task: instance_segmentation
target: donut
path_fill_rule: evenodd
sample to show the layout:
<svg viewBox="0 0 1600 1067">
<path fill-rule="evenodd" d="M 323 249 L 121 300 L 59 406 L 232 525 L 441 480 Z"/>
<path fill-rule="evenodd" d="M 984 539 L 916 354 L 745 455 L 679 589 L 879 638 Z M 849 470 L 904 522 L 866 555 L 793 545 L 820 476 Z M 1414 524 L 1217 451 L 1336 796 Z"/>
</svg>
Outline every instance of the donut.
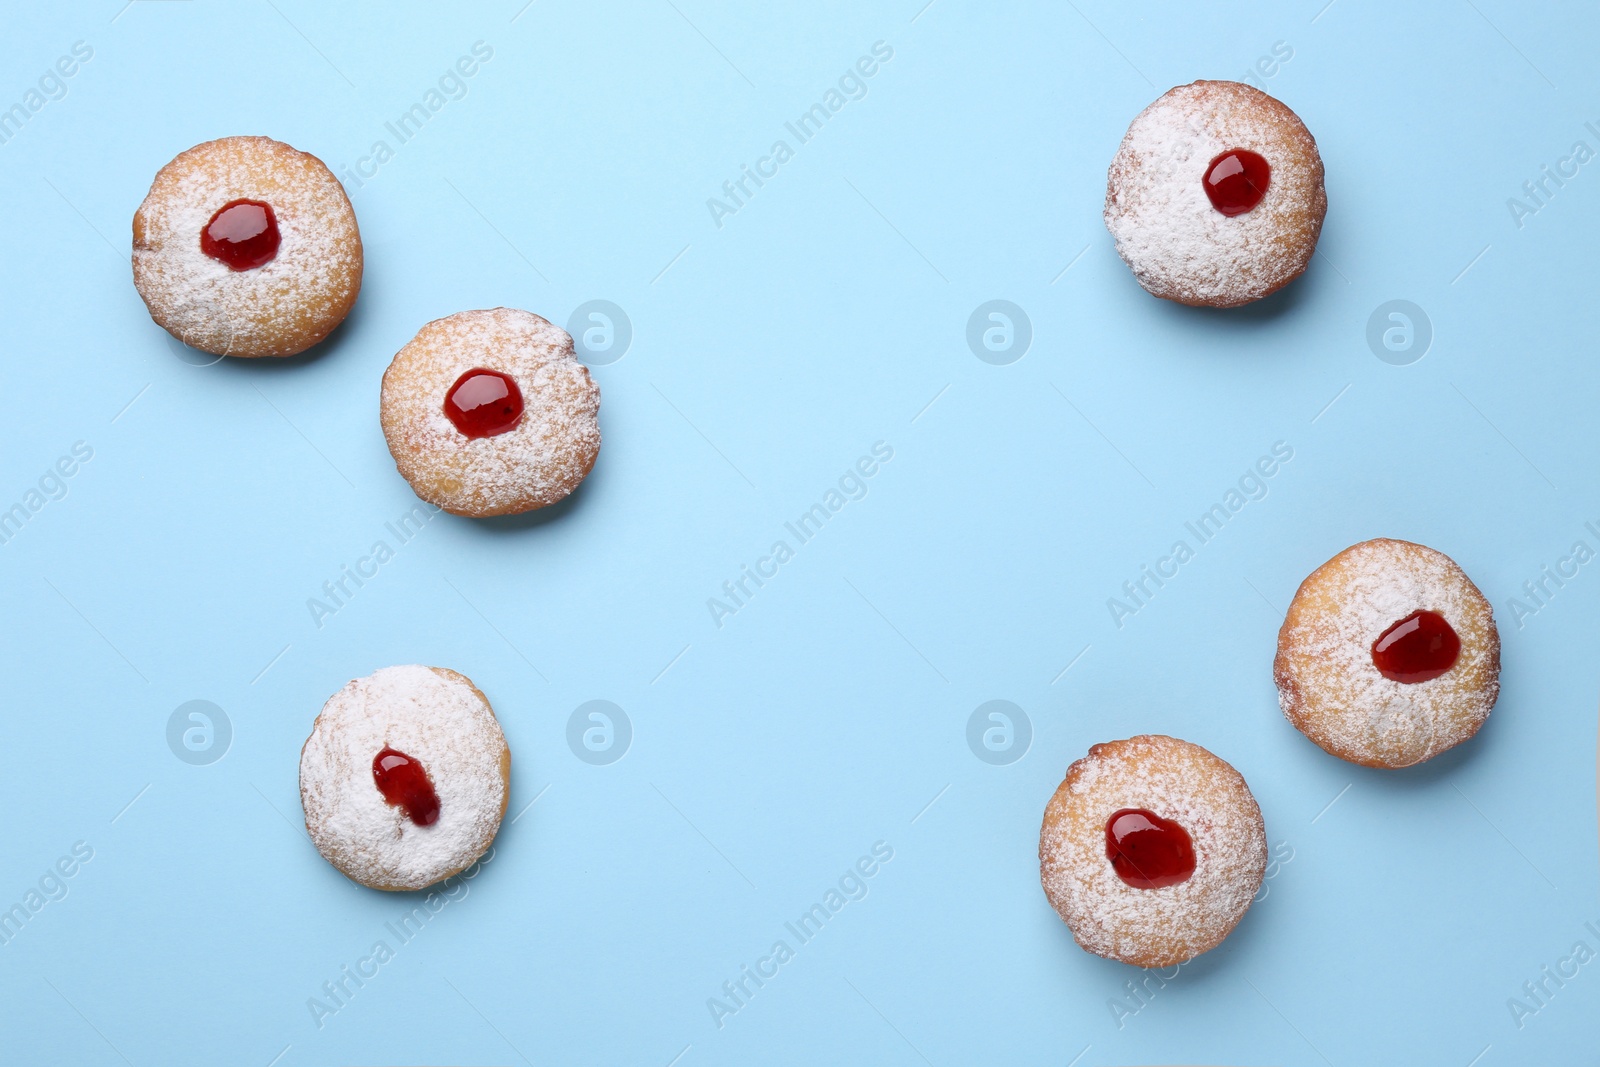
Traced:
<svg viewBox="0 0 1600 1067">
<path fill-rule="evenodd" d="M 186 345 L 218 355 L 243 357 L 292 356 L 317 344 L 344 320 L 358 296 L 363 272 L 363 250 L 354 212 L 341 184 L 318 158 L 266 137 L 244 136 L 209 141 L 183 152 L 161 169 L 132 221 L 134 283 L 153 320 Z"/>
<path fill-rule="evenodd" d="M 1315 249 L 1326 212 L 1323 165 L 1315 141 L 1293 110 L 1252 86 L 1230 81 L 1198 81 L 1169 90 L 1134 118 L 1109 168 L 1104 218 L 1119 253 L 1143 288 L 1155 296 L 1189 305 L 1228 308 L 1268 297 L 1303 273 Z"/>
<path fill-rule="evenodd" d="M 503 308 L 462 312 L 428 323 L 397 354 L 383 376 L 380 409 L 383 432 L 398 469 L 420 498 L 454 514 L 475 517 L 516 514 L 556 503 L 573 492 L 593 468 L 601 442 L 598 424 L 599 388 L 575 354 L 571 336 L 535 313 Z"/>
<path fill-rule="evenodd" d="M 1039 848 L 1041 879 L 1046 896 L 1082 948 L 1097 955 L 1142 967 L 1167 967 L 1187 961 L 1219 944 L 1240 921 L 1262 883 L 1269 853 L 1260 809 L 1241 775 L 1232 766 L 1198 745 L 1164 735 L 1143 735 L 1095 745 L 1071 766 L 1045 809 Z"/>
<path fill-rule="evenodd" d="M 465 870 L 482 856 L 496 835 L 509 801 L 510 751 L 488 700 L 467 677 L 448 669 L 411 665 L 388 667 L 348 683 L 326 702 L 301 752 L 299 780 L 307 831 L 321 855 L 348 878 L 370 888 L 391 891 L 418 890 Z"/>
<path fill-rule="evenodd" d="M 1500 643 L 1490 604 L 1454 560 L 1434 549 L 1406 541 L 1380 538 L 1349 547 L 1312 572 L 1296 591 L 1279 634 L 1274 670 L 1280 705 L 1288 721 L 1328 753 L 1353 763 L 1380 768 L 1402 768 L 1418 764 L 1474 736 L 1490 713 L 1499 693 Z"/>
</svg>

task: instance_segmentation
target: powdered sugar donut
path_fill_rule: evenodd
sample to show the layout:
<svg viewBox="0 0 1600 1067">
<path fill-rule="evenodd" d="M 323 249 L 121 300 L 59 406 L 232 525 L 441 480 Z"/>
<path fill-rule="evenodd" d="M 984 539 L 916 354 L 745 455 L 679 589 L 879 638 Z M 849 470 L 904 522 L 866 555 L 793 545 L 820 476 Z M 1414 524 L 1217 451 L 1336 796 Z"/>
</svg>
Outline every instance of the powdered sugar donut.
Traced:
<svg viewBox="0 0 1600 1067">
<path fill-rule="evenodd" d="M 1163 735 L 1143 735 L 1093 746 L 1087 756 L 1074 762 L 1045 809 L 1040 841 L 1041 878 L 1046 895 L 1081 947 L 1097 955 L 1144 967 L 1166 967 L 1186 961 L 1218 945 L 1238 923 L 1261 885 L 1267 864 L 1267 844 L 1260 809 L 1244 780 L 1233 767 L 1200 746 Z"/>
<path fill-rule="evenodd" d="M 394 891 L 421 889 L 460 872 L 480 858 L 497 833 L 509 800 L 510 751 L 488 701 L 469 679 L 451 670 L 412 665 L 385 668 L 349 683 L 330 698 L 316 720 L 300 759 L 300 789 L 308 833 L 325 859 L 351 879 L 372 888 Z"/>
<path fill-rule="evenodd" d="M 1273 670 L 1282 710 L 1292 724 L 1326 751 L 1351 762 L 1373 767 L 1400 768 L 1422 762 L 1474 736 L 1489 714 L 1499 693 L 1500 643 L 1490 604 L 1454 560 L 1433 549 L 1401 540 L 1373 539 L 1348 548 L 1314 571 L 1299 587 L 1280 630 Z"/>
<path fill-rule="evenodd" d="M 1316 247 L 1326 211 L 1323 165 L 1314 139 L 1293 110 L 1249 85 L 1228 81 L 1199 81 L 1167 91 L 1133 120 L 1110 166 L 1104 218 L 1120 255 L 1146 290 L 1156 296 L 1190 305 L 1232 307 L 1260 299 L 1283 287 L 1304 271 Z"/>
<path fill-rule="evenodd" d="M 154 320 L 183 343 L 219 355 L 250 357 L 294 355 L 321 341 L 347 316 L 359 292 L 363 270 L 363 250 L 354 212 L 341 184 L 318 158 L 266 137 L 231 137 L 207 142 L 185 151 L 162 168 L 133 219 L 133 281 Z"/>
<path fill-rule="evenodd" d="M 398 468 L 419 497 L 453 513 L 476 517 L 519 513 L 558 502 L 572 492 L 592 470 L 601 443 L 598 423 L 599 389 L 577 357 L 569 334 L 536 314 L 503 308 L 462 312 L 428 323 L 395 357 L 383 378 L 380 407 L 384 435 Z"/>
</svg>

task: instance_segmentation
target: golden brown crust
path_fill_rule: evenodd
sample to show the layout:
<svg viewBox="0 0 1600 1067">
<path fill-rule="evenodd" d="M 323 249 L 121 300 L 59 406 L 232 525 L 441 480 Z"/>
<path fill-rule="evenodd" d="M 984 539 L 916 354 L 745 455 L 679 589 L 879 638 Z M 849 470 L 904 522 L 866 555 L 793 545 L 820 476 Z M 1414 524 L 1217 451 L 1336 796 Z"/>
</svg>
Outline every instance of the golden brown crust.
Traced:
<svg viewBox="0 0 1600 1067">
<path fill-rule="evenodd" d="M 1231 308 L 1269 296 L 1303 274 L 1319 239 L 1327 207 L 1323 164 L 1314 139 L 1293 110 L 1271 96 L 1241 82 L 1202 80 L 1170 90 L 1134 119 L 1109 169 L 1104 217 L 1119 252 L 1145 290 L 1158 297 L 1193 306 Z M 1203 173 L 1216 156 L 1231 149 L 1249 149 L 1265 157 L 1273 171 L 1263 202 L 1245 214 L 1227 218 L 1211 207 L 1203 188 Z"/>
<path fill-rule="evenodd" d="M 587 368 L 576 359 L 570 335 L 540 316 L 511 308 L 465 311 L 428 323 L 396 356 L 382 378 L 379 421 L 398 470 L 420 498 L 456 515 L 483 517 L 521 513 L 558 502 L 575 490 L 594 468 L 600 446 L 598 419 L 600 393 Z M 491 437 L 469 439 L 457 430 L 444 413 L 444 396 L 461 375 L 478 367 L 511 375 L 524 397 L 524 416 L 513 430 Z"/>
<path fill-rule="evenodd" d="M 1093 746 L 1087 756 L 1074 762 L 1046 807 L 1040 837 L 1041 880 L 1047 897 L 1084 950 L 1142 967 L 1165 967 L 1184 962 L 1218 945 L 1240 921 L 1264 878 L 1267 856 L 1265 830 L 1258 805 L 1241 775 L 1230 765 L 1198 745 L 1162 735 L 1143 735 Z M 1142 808 L 1179 823 L 1190 835 L 1196 854 L 1196 872 L 1184 883 L 1158 889 L 1134 888 L 1119 879 L 1106 855 L 1105 830 L 1109 817 L 1123 808 Z"/>
<path fill-rule="evenodd" d="M 134 282 L 154 321 L 183 343 L 215 354 L 249 358 L 295 355 L 322 341 L 347 316 L 359 293 L 365 261 L 354 211 L 340 183 L 318 158 L 266 137 L 245 136 L 208 141 L 179 154 L 159 172 L 132 222 Z M 234 199 L 260 200 L 272 205 L 282 239 L 276 258 L 261 267 L 237 273 L 200 252 L 200 233 L 217 210 Z"/>
<path fill-rule="evenodd" d="M 1359 765 L 1391 770 L 1418 764 L 1475 736 L 1498 697 L 1501 645 L 1489 602 L 1456 563 L 1436 550 L 1407 541 L 1379 538 L 1349 547 L 1313 571 L 1299 586 L 1280 631 L 1273 672 L 1282 711 L 1290 723 L 1330 754 Z M 1371 661 L 1371 645 L 1386 629 L 1418 609 L 1443 614 L 1462 642 L 1457 663 L 1442 676 L 1422 683 L 1402 683 L 1383 678 Z"/>
</svg>

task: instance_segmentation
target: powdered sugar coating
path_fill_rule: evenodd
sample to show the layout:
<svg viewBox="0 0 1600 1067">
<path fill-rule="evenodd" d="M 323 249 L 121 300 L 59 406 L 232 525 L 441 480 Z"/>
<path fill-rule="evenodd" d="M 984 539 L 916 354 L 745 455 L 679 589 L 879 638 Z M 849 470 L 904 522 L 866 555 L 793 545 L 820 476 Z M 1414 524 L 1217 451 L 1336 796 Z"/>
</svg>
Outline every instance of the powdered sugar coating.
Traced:
<svg viewBox="0 0 1600 1067">
<path fill-rule="evenodd" d="M 1499 694 L 1499 639 L 1490 604 L 1453 559 L 1433 549 L 1401 540 L 1375 539 L 1348 548 L 1311 574 L 1296 593 L 1280 632 L 1274 670 L 1281 706 L 1288 720 L 1325 750 L 1344 759 L 1369 766 L 1397 768 L 1415 765 L 1472 737 L 1487 718 Z M 1416 684 L 1384 678 L 1373 662 L 1370 648 L 1383 631 L 1420 609 L 1444 616 L 1462 642 L 1457 662 L 1444 675 Z"/>
<path fill-rule="evenodd" d="M 1147 292 L 1186 304 L 1232 307 L 1265 297 L 1302 274 L 1316 247 L 1326 209 L 1322 162 L 1313 137 L 1292 110 L 1266 94 L 1236 81 L 1200 81 L 1170 90 L 1140 113 L 1131 124 L 1109 169 L 1104 219 L 1120 254 Z M 1245 214 L 1227 217 L 1212 207 L 1202 182 L 1206 171 L 1216 157 L 1235 148 L 1260 153 L 1272 170 L 1263 201 Z"/>
<path fill-rule="evenodd" d="M 385 436 L 398 468 L 421 498 L 454 513 L 478 517 L 518 513 L 555 503 L 571 493 L 591 471 L 601 443 L 598 423 L 599 389 L 575 354 L 569 334 L 536 314 L 504 307 L 462 312 L 427 324 L 396 356 L 382 379 L 381 416 Z M 444 398 L 460 375 L 477 367 L 511 375 L 522 393 L 526 411 L 515 429 L 490 437 L 466 438 L 445 415 Z"/>
<path fill-rule="evenodd" d="M 217 354 L 247 357 L 294 355 L 319 342 L 345 318 L 359 293 L 363 270 L 363 251 L 354 212 L 341 184 L 318 158 L 266 137 L 231 137 L 201 144 L 183 153 L 162 168 L 133 219 L 133 270 L 135 283 L 154 320 L 187 345 Z M 238 198 L 270 203 L 282 238 L 275 258 L 262 266 L 238 273 L 200 251 L 201 233 L 219 208 Z"/>
<path fill-rule="evenodd" d="M 1145 967 L 1169 966 L 1188 960 L 1222 942 L 1247 910 L 1263 879 L 1267 858 L 1265 830 L 1258 806 L 1239 772 L 1201 746 L 1162 735 L 1142 735 L 1094 746 L 1087 756 L 1074 762 L 1047 806 L 1040 838 L 1041 879 L 1046 895 L 1082 947 L 1098 955 Z M 1111 816 L 1123 808 L 1144 809 L 1181 825 L 1192 838 L 1196 863 L 1193 875 L 1181 884 L 1155 889 L 1135 888 L 1120 879 L 1106 854 L 1105 827 Z"/>
<path fill-rule="evenodd" d="M 316 720 L 300 757 L 300 788 L 308 832 L 322 856 L 354 881 L 383 890 L 408 890 L 426 887 L 470 866 L 490 847 L 508 804 L 510 754 L 499 725 L 486 699 L 465 677 L 448 670 L 413 665 L 384 668 L 367 677 L 351 681 L 329 699 Z M 430 826 L 416 826 L 399 807 L 388 805 L 374 781 L 373 758 L 388 746 L 420 761 L 440 800 L 439 819 Z"/>
</svg>

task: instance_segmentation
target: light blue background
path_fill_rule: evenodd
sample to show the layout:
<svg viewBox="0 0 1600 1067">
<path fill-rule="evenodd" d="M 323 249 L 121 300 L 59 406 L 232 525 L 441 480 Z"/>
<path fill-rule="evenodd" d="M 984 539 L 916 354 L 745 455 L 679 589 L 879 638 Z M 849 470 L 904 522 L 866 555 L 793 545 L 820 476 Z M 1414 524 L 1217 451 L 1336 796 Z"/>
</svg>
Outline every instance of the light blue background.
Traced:
<svg viewBox="0 0 1600 1067">
<path fill-rule="evenodd" d="M 10 506 L 79 439 L 95 456 L 0 552 L 5 723 L 0 905 L 16 901 L 78 840 L 95 855 L 0 953 L 4 1059 L 82 1064 L 595 1063 L 1533 1063 L 1594 1054 L 1600 963 L 1590 963 L 1519 1029 L 1505 1002 L 1599 923 L 1595 779 L 1599 562 L 1516 626 L 1510 600 L 1599 519 L 1595 269 L 1600 172 L 1590 163 L 1519 229 L 1505 203 L 1600 120 L 1593 8 L 1510 2 L 981 5 L 961 0 L 726 9 L 700 0 L 347 6 L 110 1 L 6 6 L 0 105 L 9 105 L 79 39 L 95 55 L 0 151 L 0 304 L 6 326 L 0 506 Z M 194 142 L 243 132 L 279 137 L 345 171 L 478 40 L 494 58 L 353 197 L 368 257 L 361 301 L 336 337 L 303 359 L 190 366 L 149 319 L 129 279 L 129 221 L 159 166 Z M 379 376 L 423 322 L 466 308 L 517 305 L 557 321 L 595 297 L 626 308 L 636 336 L 624 359 L 599 369 L 604 445 L 596 471 L 573 501 L 529 520 L 436 519 L 320 630 L 305 603 L 414 504 L 377 427 Z M 1040 812 L 1068 763 L 1099 741 L 1153 730 L 1204 743 L 1248 777 L 1285 863 L 1236 933 L 1119 1024 L 1108 1003 L 1136 971 L 1081 953 L 1042 896 L 1035 857 Z M 460 669 L 492 697 L 515 754 L 511 813 L 482 874 L 319 1030 L 306 1004 L 414 902 L 348 883 L 304 839 L 296 755 L 323 700 L 349 678 L 410 661 Z M 1278 41 L 1294 54 L 1264 85 L 1300 113 L 1323 149 L 1330 206 L 1317 260 L 1281 297 L 1229 314 L 1182 309 L 1147 297 L 1118 259 L 1100 219 L 1106 166 L 1130 119 L 1162 90 L 1201 77 L 1239 78 Z M 1282 611 L 1304 574 L 1346 545 L 1377 535 L 1421 540 L 1457 558 L 1495 604 L 1504 640 L 1504 692 L 1476 741 L 1412 772 L 1377 774 L 1328 758 L 1282 720 L 1268 670 Z M 1295 457 L 1138 615 L 1117 630 L 1104 604 L 1279 440 Z M 736 215 L 715 227 L 705 204 L 880 39 L 894 59 Z M 735 616 L 715 627 L 705 604 L 879 440 L 895 458 Z M 879 840 L 895 858 L 721 1030 L 705 1005 Z M 1395 297 L 1416 301 L 1433 321 L 1432 351 L 1410 367 L 1380 363 L 1363 338 L 1372 309 Z M 1015 700 L 1033 721 L 1032 749 L 1009 767 L 980 763 L 964 742 L 968 714 L 989 699 Z M 963 340 L 970 311 L 998 297 L 1027 309 L 1035 340 L 1012 366 L 980 363 Z M 196 697 L 226 708 L 235 737 L 220 763 L 189 767 L 166 747 L 168 714 Z M 591 767 L 566 747 L 566 717 L 597 697 L 626 708 L 636 736 L 620 762 Z"/>
</svg>

